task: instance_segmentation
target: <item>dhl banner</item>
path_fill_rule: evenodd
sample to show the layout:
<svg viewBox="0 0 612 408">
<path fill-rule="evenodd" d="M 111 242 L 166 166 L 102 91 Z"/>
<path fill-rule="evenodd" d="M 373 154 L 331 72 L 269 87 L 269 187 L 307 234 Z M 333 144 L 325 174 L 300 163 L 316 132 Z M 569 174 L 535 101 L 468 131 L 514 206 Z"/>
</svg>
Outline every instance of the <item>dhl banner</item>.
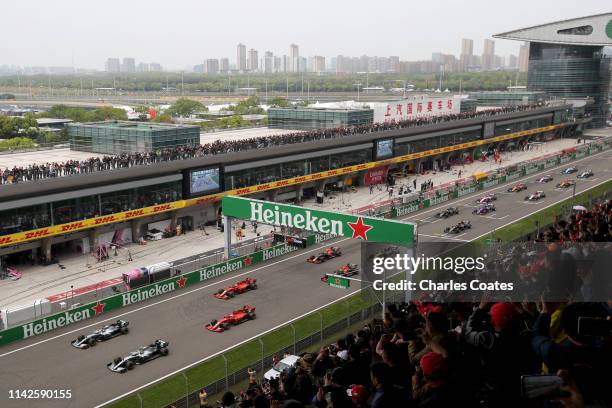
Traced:
<svg viewBox="0 0 612 408">
<path fill-rule="evenodd" d="M 103 225 L 151 215 L 216 201 L 227 195 L 234 196 L 242 196 L 275 189 L 357 172 L 383 166 L 400 163 L 421 158 L 507 140 L 554 130 L 566 125 L 552 125 L 546 127 L 528 130 L 476 141 L 431 150 L 423 152 L 409 154 L 380 161 L 361 164 L 277 181 L 258 185 L 241 188 L 201 197 L 177 201 L 173 202 L 84 220 L 2 236 L 0 236 L 0 247 L 18 244 L 32 240 L 96 227 Z"/>
<path fill-rule="evenodd" d="M 178 201 L 169 203 L 128 211 L 98 217 L 79 221 L 26 231 L 4 236 L 0 236 L 0 246 L 14 245 L 35 239 L 72 232 L 78 231 L 108 224 L 165 212 L 178 209 L 184 207 L 184 201 Z"/>
</svg>

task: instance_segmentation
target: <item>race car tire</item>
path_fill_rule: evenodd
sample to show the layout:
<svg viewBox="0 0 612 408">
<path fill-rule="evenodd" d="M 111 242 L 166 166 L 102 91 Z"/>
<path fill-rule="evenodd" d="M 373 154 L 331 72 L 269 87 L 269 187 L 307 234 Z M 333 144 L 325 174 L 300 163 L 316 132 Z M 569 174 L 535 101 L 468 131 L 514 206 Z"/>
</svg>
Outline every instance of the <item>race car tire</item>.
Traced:
<svg viewBox="0 0 612 408">
<path fill-rule="evenodd" d="M 211 326 L 215 326 L 216 325 L 218 321 L 213 319 L 210 323 L 209 325 Z"/>
<path fill-rule="evenodd" d="M 235 295 L 236 294 L 232 292 L 228 292 L 228 297 L 233 298 Z"/>
<path fill-rule="evenodd" d="M 257 284 L 254 283 L 250 285 L 250 288 L 253 289 L 257 289 L 258 285 L 257 287 Z"/>
<path fill-rule="evenodd" d="M 223 289 L 219 289 L 217 292 L 218 295 L 219 293 L 219 295 L 223 293 L 224 290 Z"/>
<path fill-rule="evenodd" d="M 77 337 L 77 341 L 79 341 L 79 342 L 85 339 L 85 336 L 84 335 L 80 335 Z"/>
<path fill-rule="evenodd" d="M 126 364 L 126 369 L 128 370 L 132 370 L 134 367 L 134 363 L 132 361 L 128 361 Z"/>
<path fill-rule="evenodd" d="M 252 320 L 256 319 L 256 314 L 254 313 L 249 315 L 249 319 Z"/>
<path fill-rule="evenodd" d="M 163 356 L 167 356 L 169 352 L 169 351 L 166 347 L 160 349 L 160 354 Z"/>
<path fill-rule="evenodd" d="M 115 365 L 119 363 L 120 361 L 121 363 L 121 359 L 122 358 L 118 357 L 114 359 L 113 362 Z"/>
<path fill-rule="evenodd" d="M 122 327 L 120 331 L 121 331 L 121 334 L 127 334 L 129 332 L 129 328 L 127 327 Z"/>
<path fill-rule="evenodd" d="M 87 344 L 91 347 L 96 346 L 94 345 L 98 342 L 95 339 L 91 338 L 89 340 L 88 338 Z"/>
</svg>

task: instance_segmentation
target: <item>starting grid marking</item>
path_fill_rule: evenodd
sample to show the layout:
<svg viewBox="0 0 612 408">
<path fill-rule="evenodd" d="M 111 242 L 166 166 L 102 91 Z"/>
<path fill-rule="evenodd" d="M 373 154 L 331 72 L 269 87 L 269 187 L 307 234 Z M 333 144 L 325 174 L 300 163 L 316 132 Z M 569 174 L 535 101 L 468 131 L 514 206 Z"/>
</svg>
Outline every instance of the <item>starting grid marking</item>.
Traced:
<svg viewBox="0 0 612 408">
<path fill-rule="evenodd" d="M 457 235 L 448 234 L 444 234 L 432 235 L 419 233 L 419 236 L 429 237 L 432 238 L 443 239 L 454 240 L 462 242 L 471 242 L 468 240 L 461 239 L 457 238 L 464 235 L 468 233 L 464 233 Z"/>
</svg>

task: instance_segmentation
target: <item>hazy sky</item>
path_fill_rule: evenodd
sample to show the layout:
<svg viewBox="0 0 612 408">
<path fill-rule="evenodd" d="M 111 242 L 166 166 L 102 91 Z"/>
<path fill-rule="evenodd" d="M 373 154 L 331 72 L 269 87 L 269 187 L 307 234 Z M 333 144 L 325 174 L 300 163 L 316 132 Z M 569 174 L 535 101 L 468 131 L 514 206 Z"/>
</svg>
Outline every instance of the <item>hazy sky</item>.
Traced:
<svg viewBox="0 0 612 408">
<path fill-rule="evenodd" d="M 608 12 L 612 8 L 607 0 L 485 0 L 439 1 L 391 0 L 382 1 L 344 0 L 223 0 L 105 0 L 96 2 L 84 0 L 46 0 L 6 1 L 2 5 L 0 15 L 0 64 L 62 66 L 81 67 L 102 69 L 106 58 L 132 56 L 138 61 L 159 62 L 167 68 L 180 68 L 200 63 L 206 58 L 229 57 L 232 64 L 236 59 L 236 43 L 241 42 L 263 54 L 266 49 L 278 54 L 288 54 L 289 43 L 298 43 L 302 56 L 323 55 L 328 57 L 340 54 L 354 56 L 365 54 L 382 56 L 399 55 L 402 60 L 430 59 L 432 52 L 459 54 L 461 38 L 471 38 L 475 41 L 474 53 L 481 54 L 483 39 L 504 31 L 564 19 Z M 511 53 L 518 54 L 518 42 L 496 40 L 496 54 L 505 56 Z"/>
</svg>

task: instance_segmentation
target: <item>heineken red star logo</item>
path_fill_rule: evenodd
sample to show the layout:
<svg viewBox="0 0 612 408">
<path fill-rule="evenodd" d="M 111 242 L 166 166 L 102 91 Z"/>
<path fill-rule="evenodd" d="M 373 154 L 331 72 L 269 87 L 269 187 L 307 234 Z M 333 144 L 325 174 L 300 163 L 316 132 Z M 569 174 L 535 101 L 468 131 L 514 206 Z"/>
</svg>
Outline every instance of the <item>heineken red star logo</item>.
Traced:
<svg viewBox="0 0 612 408">
<path fill-rule="evenodd" d="M 179 288 L 184 288 L 187 280 L 181 275 L 180 279 L 179 279 L 176 281 L 179 286 Z"/>
<path fill-rule="evenodd" d="M 252 260 L 250 256 L 247 256 L 245 259 L 245 264 L 246 266 L 250 266 L 252 262 Z"/>
<path fill-rule="evenodd" d="M 105 304 L 106 303 L 101 303 L 98 301 L 96 305 L 91 308 L 94 310 L 96 316 L 102 314 L 104 310 Z"/>
<path fill-rule="evenodd" d="M 348 222 L 349 227 L 353 230 L 352 238 L 359 238 L 365 240 L 367 240 L 367 233 L 370 229 L 374 228 L 370 225 L 364 224 L 362 217 L 359 217 L 356 223 L 354 223 Z"/>
</svg>

